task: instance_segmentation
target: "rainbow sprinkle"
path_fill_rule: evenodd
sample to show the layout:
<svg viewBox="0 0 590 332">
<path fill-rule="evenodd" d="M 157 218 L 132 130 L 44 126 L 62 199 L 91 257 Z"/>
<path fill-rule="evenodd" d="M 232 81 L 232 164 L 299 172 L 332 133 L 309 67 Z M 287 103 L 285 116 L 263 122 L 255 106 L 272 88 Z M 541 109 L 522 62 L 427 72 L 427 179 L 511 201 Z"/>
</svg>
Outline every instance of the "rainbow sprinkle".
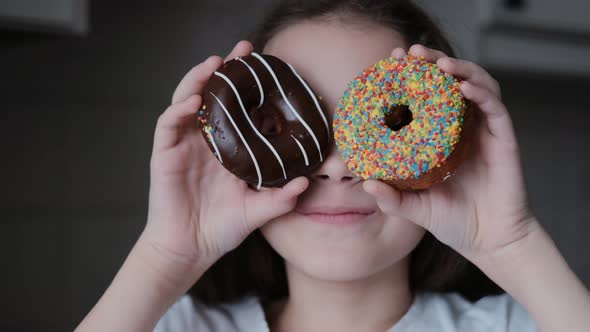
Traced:
<svg viewBox="0 0 590 332">
<path fill-rule="evenodd" d="M 349 169 L 358 176 L 364 179 L 402 180 L 418 177 L 445 162 L 459 140 L 463 121 L 465 102 L 459 88 L 459 83 L 452 75 L 442 72 L 436 65 L 419 58 L 409 56 L 402 59 L 389 58 L 381 61 L 365 70 L 350 83 L 338 103 L 333 124 L 336 145 Z M 398 131 L 394 131 L 385 125 L 384 115 L 395 105 L 407 105 L 412 112 L 413 120 Z"/>
</svg>

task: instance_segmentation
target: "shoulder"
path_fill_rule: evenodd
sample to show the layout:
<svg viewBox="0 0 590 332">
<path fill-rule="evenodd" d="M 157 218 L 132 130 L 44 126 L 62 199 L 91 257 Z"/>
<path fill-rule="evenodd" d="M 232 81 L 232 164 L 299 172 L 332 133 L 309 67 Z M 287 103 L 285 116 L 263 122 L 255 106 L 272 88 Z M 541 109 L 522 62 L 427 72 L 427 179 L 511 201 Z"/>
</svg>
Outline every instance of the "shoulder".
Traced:
<svg viewBox="0 0 590 332">
<path fill-rule="evenodd" d="M 459 294 L 455 293 L 427 293 L 417 294 L 414 304 L 400 322 L 403 329 L 395 329 L 391 332 L 406 331 L 475 331 L 498 332 L 534 332 L 538 331 L 533 320 L 525 309 L 508 294 L 504 294 L 485 297 L 475 302 L 470 302 Z"/>
<path fill-rule="evenodd" d="M 155 332 L 187 331 L 192 330 L 207 332 L 225 331 L 230 332 L 257 331 L 263 331 L 266 323 L 264 319 L 264 313 L 256 297 L 246 297 L 234 302 L 226 303 L 214 306 L 208 306 L 197 300 L 193 300 L 189 295 L 183 295 L 165 314 L 159 321 L 154 331 Z"/>
</svg>

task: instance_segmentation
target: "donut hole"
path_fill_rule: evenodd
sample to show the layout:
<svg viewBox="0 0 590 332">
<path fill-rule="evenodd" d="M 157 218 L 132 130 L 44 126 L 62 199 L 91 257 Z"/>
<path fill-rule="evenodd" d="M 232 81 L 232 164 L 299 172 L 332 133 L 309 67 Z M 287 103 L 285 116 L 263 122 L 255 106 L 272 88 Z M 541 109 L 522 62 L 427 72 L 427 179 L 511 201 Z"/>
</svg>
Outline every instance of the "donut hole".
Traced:
<svg viewBox="0 0 590 332">
<path fill-rule="evenodd" d="M 249 115 L 255 127 L 262 135 L 267 136 L 276 136 L 282 133 L 282 124 L 284 121 L 283 117 L 279 111 L 270 107 L 263 108 L 255 108 L 250 109 Z"/>
<path fill-rule="evenodd" d="M 384 120 L 387 127 L 396 132 L 400 130 L 404 127 L 411 123 L 413 119 L 412 113 L 409 107 L 405 105 L 395 105 L 385 110 L 384 115 Z"/>
</svg>

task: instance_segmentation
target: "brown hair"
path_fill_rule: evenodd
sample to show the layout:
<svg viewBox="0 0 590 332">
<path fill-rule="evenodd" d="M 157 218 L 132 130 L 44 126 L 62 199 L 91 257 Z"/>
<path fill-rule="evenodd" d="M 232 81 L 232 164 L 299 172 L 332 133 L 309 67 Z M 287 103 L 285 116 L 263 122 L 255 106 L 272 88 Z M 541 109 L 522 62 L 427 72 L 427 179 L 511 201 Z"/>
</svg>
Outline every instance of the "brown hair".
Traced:
<svg viewBox="0 0 590 332">
<path fill-rule="evenodd" d="M 280 2 L 268 15 L 249 38 L 253 43 L 256 51 L 260 53 L 268 41 L 281 30 L 292 24 L 306 20 L 314 20 L 321 21 L 335 16 L 343 20 L 355 18 L 376 23 L 395 30 L 405 39 L 406 46 L 418 43 L 444 52 L 450 56 L 455 56 L 452 47 L 432 19 L 419 7 L 408 0 L 289 0 Z M 204 303 L 211 305 L 235 300 L 246 295 L 256 295 L 263 301 L 271 301 L 288 296 L 287 280 L 283 258 L 269 245 L 258 229 L 250 235 L 243 243 L 216 262 L 189 291 L 189 294 Z M 439 241 L 431 233 L 427 233 L 411 254 L 409 278 L 412 291 L 458 292 L 470 300 L 476 300 L 486 295 L 501 293 L 501 289 L 484 275 L 480 270 L 453 250 Z"/>
</svg>

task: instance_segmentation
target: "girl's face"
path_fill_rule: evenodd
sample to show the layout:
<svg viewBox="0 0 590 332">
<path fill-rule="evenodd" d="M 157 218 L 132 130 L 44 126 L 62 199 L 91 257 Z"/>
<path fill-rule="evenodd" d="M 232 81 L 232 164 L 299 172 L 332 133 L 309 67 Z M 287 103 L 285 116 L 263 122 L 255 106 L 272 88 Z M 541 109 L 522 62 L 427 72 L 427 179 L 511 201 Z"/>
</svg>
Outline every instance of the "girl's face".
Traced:
<svg viewBox="0 0 590 332">
<path fill-rule="evenodd" d="M 294 268 L 310 276 L 324 280 L 348 281 L 367 277 L 394 265 L 408 263 L 405 259 L 424 235 L 424 230 L 407 220 L 385 216 L 378 208 L 374 199 L 362 189 L 362 180 L 356 177 L 348 170 L 336 148 L 332 146 L 322 166 L 310 176 L 310 187 L 299 197 L 295 210 L 268 223 L 260 230 L 273 248 L 284 258 L 289 269 Z M 397 47 L 405 47 L 399 34 L 385 27 L 361 25 L 347 25 L 336 21 L 328 23 L 303 22 L 293 25 L 281 31 L 270 40 L 263 53 L 274 55 L 289 63 L 306 79 L 317 94 L 322 97 L 324 109 L 332 119 L 339 98 L 343 93 L 347 84 L 362 70 L 382 59 L 389 57 L 392 50 Z"/>
</svg>

